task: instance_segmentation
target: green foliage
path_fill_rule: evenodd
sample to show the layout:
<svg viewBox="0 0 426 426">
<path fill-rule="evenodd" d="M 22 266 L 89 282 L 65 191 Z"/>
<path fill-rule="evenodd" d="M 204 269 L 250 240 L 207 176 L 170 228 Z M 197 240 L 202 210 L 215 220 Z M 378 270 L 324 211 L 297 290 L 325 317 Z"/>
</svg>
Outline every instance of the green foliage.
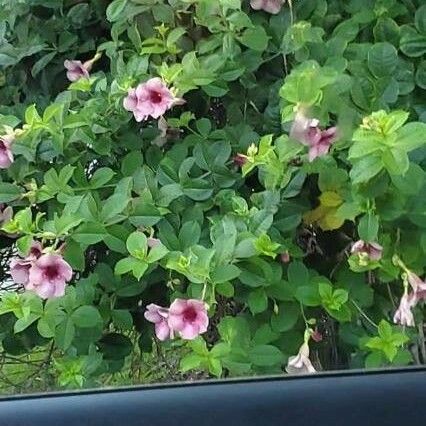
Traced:
<svg viewBox="0 0 426 426">
<path fill-rule="evenodd" d="M 11 220 L 0 219 L 2 248 L 15 248 L 25 258 L 35 240 L 63 255 L 75 272 L 64 296 L 47 300 L 10 282 L 6 264 L 0 302 L 0 358 L 15 357 L 28 363 L 24 373 L 33 378 L 35 363 L 46 373 L 40 381 L 46 390 L 55 386 L 77 388 L 115 382 L 118 376 L 141 381 L 283 373 L 286 362 L 308 340 L 317 370 L 398 365 L 423 362 L 423 304 L 413 307 L 416 328 L 390 325 L 406 286 L 405 275 L 410 270 L 422 277 L 426 264 L 426 153 L 426 61 L 426 7 L 421 0 L 287 1 L 277 16 L 251 9 L 247 0 L 97 0 L 89 1 L 53 0 L 45 2 L 0 0 L 0 137 L 12 132 L 14 163 L 0 171 L 0 202 L 13 209 Z M 209 309 L 210 331 L 191 341 L 159 342 L 143 314 L 150 302 L 168 306 L 176 298 L 205 300 Z M 165 123 L 151 117 L 138 123 L 122 104 L 130 89 L 154 77 L 160 77 L 176 97 L 184 99 L 164 114 Z M 289 131 L 298 111 L 318 120 L 322 129 L 337 126 L 338 137 L 327 153 L 309 161 L 306 146 Z M 89 77 L 69 83 L 63 61 L 97 58 Z M 365 253 L 350 253 L 351 244 L 359 240 L 384 247 L 379 259 L 369 259 Z M 324 339 L 314 342 L 315 329 Z"/>
</svg>

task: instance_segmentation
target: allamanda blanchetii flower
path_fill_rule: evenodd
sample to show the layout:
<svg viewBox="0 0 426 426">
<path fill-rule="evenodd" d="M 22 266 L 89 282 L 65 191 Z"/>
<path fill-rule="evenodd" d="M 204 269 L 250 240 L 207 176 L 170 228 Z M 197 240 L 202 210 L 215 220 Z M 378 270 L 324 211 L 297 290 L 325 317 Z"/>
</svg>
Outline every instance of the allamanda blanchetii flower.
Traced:
<svg viewBox="0 0 426 426">
<path fill-rule="evenodd" d="M 287 374 L 308 374 L 315 373 L 316 371 L 309 358 L 309 346 L 307 342 L 304 342 L 300 348 L 298 354 L 289 358 L 286 368 Z"/>
<path fill-rule="evenodd" d="M 46 299 L 50 298 L 63 296 L 65 292 L 66 283 L 70 281 L 72 277 L 72 267 L 58 254 L 48 253 L 41 256 L 33 262 L 29 272 L 29 277 L 28 282 L 25 286 L 27 290 L 32 290 L 42 298 Z"/>
<path fill-rule="evenodd" d="M 285 2 L 285 0 L 251 0 L 250 3 L 251 7 L 256 10 L 263 10 L 266 12 L 273 14 L 278 14 L 280 11 Z"/>
<path fill-rule="evenodd" d="M 155 324 L 155 331 L 159 340 L 165 340 L 169 338 L 174 338 L 175 334 L 186 340 L 190 340 L 194 339 L 201 334 L 207 331 L 209 321 L 206 304 L 202 301 L 194 299 L 176 299 L 168 309 L 154 304 L 148 305 L 144 315 L 147 320 Z"/>
<path fill-rule="evenodd" d="M 14 161 L 14 157 L 11 148 L 11 146 L 14 140 L 14 136 L 11 134 L 8 134 L 0 136 L 0 169 L 5 169 L 9 168 Z"/>
<path fill-rule="evenodd" d="M 14 282 L 19 284 L 23 284 L 26 290 L 34 291 L 38 296 L 44 299 L 63 296 L 65 292 L 65 285 L 71 280 L 73 271 L 71 267 L 63 258 L 60 254 L 54 253 L 43 253 L 43 248 L 39 242 L 34 241 L 28 254 L 25 258 L 18 257 L 11 260 L 10 265 L 10 274 Z"/>
<path fill-rule="evenodd" d="M 426 283 L 417 275 L 411 271 L 408 270 L 405 266 L 406 274 L 404 277 L 404 293 L 400 300 L 400 304 L 393 318 L 394 323 L 406 326 L 415 326 L 415 322 L 413 312 L 412 312 L 418 303 L 426 299 Z M 409 291 L 409 286 L 411 287 L 411 291 Z"/>
<path fill-rule="evenodd" d="M 372 261 L 379 261 L 382 257 L 383 248 L 379 243 L 373 242 L 368 243 L 362 240 L 359 240 L 353 244 L 351 250 L 351 254 L 358 254 L 363 255 Z"/>
<path fill-rule="evenodd" d="M 30 250 L 28 254 L 25 258 L 18 257 L 12 258 L 9 266 L 10 268 L 10 274 L 14 282 L 18 284 L 22 284 L 27 285 L 29 280 L 29 271 L 31 267 L 33 262 L 41 256 L 43 248 L 39 242 L 33 242 L 31 246 Z"/>
<path fill-rule="evenodd" d="M 415 326 L 414 316 L 412 310 L 415 306 L 417 302 L 416 297 L 414 292 L 409 293 L 408 291 L 405 291 L 400 301 L 400 305 L 394 315 L 393 320 L 395 324 L 399 324 L 405 326 Z"/>
<path fill-rule="evenodd" d="M 321 130 L 319 126 L 319 120 L 315 119 L 311 119 L 306 116 L 303 110 L 297 111 L 297 113 L 290 132 L 290 137 L 309 147 L 308 159 L 311 163 L 315 158 L 320 157 L 328 153 L 332 144 L 337 140 L 338 132 L 336 127 L 331 127 L 325 130 Z"/>
<path fill-rule="evenodd" d="M 155 304 L 151 304 L 147 306 L 144 316 L 147 320 L 155 324 L 155 331 L 157 338 L 161 341 L 163 341 L 173 337 L 173 332 L 168 323 L 169 311 L 167 308 L 164 308 Z"/>
<path fill-rule="evenodd" d="M 68 79 L 72 82 L 74 82 L 82 78 L 88 79 L 90 76 L 89 72 L 90 72 L 95 61 L 96 61 L 100 58 L 101 54 L 97 53 L 92 59 L 87 61 L 83 63 L 78 60 L 64 60 L 64 66 L 67 70 L 66 74 Z"/>
<path fill-rule="evenodd" d="M 144 83 L 139 84 L 136 88 L 130 89 L 123 102 L 123 105 L 125 109 L 132 112 L 137 122 L 140 122 L 150 117 L 157 119 L 163 115 L 164 113 L 175 105 L 185 102 L 181 98 L 176 98 L 170 90 L 160 78 L 152 78 Z"/>
</svg>

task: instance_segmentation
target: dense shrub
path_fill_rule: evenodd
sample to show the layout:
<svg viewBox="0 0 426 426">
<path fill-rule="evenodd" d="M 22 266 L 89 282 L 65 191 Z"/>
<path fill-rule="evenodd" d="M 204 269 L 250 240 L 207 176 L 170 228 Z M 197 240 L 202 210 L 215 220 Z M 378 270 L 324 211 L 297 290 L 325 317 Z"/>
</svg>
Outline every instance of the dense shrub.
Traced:
<svg viewBox="0 0 426 426">
<path fill-rule="evenodd" d="M 299 373 L 342 368 L 376 367 L 426 362 L 423 316 L 426 285 L 422 278 L 426 262 L 426 103 L 426 7 L 421 0 L 251 0 L 80 0 L 0 0 L 0 98 L 0 189 L 3 259 L 3 281 L 0 305 L 1 377 L 5 391 L 28 390 L 33 377 L 38 389 L 161 380 L 278 373 Z"/>
</svg>

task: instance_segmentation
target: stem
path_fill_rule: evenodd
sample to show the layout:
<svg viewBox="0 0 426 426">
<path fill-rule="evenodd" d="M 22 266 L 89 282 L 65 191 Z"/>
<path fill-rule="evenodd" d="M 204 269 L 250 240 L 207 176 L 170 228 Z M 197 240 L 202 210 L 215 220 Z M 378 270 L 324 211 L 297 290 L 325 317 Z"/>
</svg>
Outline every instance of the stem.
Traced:
<svg viewBox="0 0 426 426">
<path fill-rule="evenodd" d="M 309 324 L 305 314 L 304 309 L 302 303 L 300 303 L 300 307 L 301 313 L 305 323 L 305 326 L 309 328 Z"/>
<path fill-rule="evenodd" d="M 368 316 L 359 306 L 354 300 L 351 300 L 352 303 L 359 312 L 363 318 L 367 320 L 368 324 L 369 323 L 376 328 L 378 328 L 378 325 L 370 318 Z"/>
<path fill-rule="evenodd" d="M 292 0 L 288 0 L 289 7 L 290 13 L 290 17 L 291 25 L 295 24 L 294 23 L 294 19 L 293 8 Z"/>
<path fill-rule="evenodd" d="M 207 283 L 204 283 L 204 284 L 201 297 L 202 300 L 205 301 L 206 292 L 207 288 Z"/>
<path fill-rule="evenodd" d="M 265 59 L 260 63 L 263 64 L 264 64 L 280 56 L 281 56 L 282 53 L 280 52 L 278 52 L 269 57 Z"/>
<path fill-rule="evenodd" d="M 394 299 L 389 283 L 387 283 L 387 288 L 388 294 L 394 309 L 398 308 L 397 307 L 395 303 Z"/>
<path fill-rule="evenodd" d="M 284 68 L 286 76 L 287 74 L 288 76 L 288 69 L 287 58 L 285 54 L 283 54 Z"/>
</svg>

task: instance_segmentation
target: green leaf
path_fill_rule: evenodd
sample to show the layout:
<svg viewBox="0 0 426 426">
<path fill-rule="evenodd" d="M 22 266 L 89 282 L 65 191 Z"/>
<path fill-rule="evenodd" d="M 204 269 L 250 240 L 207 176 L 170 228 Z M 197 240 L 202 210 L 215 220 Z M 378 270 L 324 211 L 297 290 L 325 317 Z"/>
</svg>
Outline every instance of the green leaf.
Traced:
<svg viewBox="0 0 426 426">
<path fill-rule="evenodd" d="M 418 65 L 415 77 L 416 83 L 419 87 L 425 90 L 426 90 L 426 60 L 424 60 Z"/>
<path fill-rule="evenodd" d="M 112 179 L 115 174 L 115 172 L 111 169 L 106 167 L 102 167 L 102 168 L 97 169 L 90 180 L 90 188 L 93 189 L 97 189 L 102 187 Z"/>
<path fill-rule="evenodd" d="M 382 157 L 383 163 L 385 167 L 390 174 L 397 175 L 404 175 L 407 171 L 409 167 L 409 160 L 408 156 L 404 150 L 395 146 L 394 148 L 388 149 L 383 152 Z"/>
<path fill-rule="evenodd" d="M 68 317 L 63 320 L 56 328 L 55 333 L 55 339 L 56 343 L 61 350 L 66 350 L 70 347 L 75 335 L 75 328 L 74 323 L 72 319 Z"/>
<path fill-rule="evenodd" d="M 303 263 L 298 261 L 295 261 L 290 264 L 287 272 L 289 281 L 292 285 L 297 287 L 307 285 L 309 282 L 309 273 L 307 269 Z"/>
<path fill-rule="evenodd" d="M 31 235 L 27 235 L 20 238 L 16 241 L 16 245 L 21 255 L 25 257 L 28 253 L 31 247 L 31 245 L 33 241 L 33 239 Z"/>
<path fill-rule="evenodd" d="M 34 78 L 35 77 L 48 65 L 57 54 L 56 50 L 55 52 L 50 52 L 41 57 L 40 59 L 35 62 L 31 70 L 31 74 Z"/>
<path fill-rule="evenodd" d="M 204 358 L 199 355 L 194 353 L 190 353 L 182 358 L 180 362 L 179 369 L 180 371 L 184 373 L 191 370 L 200 368 L 203 362 L 204 362 Z"/>
<path fill-rule="evenodd" d="M 85 267 L 85 252 L 83 248 L 76 242 L 72 240 L 68 240 L 66 245 L 64 255 L 65 260 L 69 263 L 74 270 L 83 271 Z"/>
<path fill-rule="evenodd" d="M 128 203 L 129 203 L 130 199 L 128 195 L 124 193 L 116 193 L 107 199 L 102 207 L 100 218 L 101 221 L 106 222 L 112 219 L 119 214 L 123 212 L 126 208 Z"/>
<path fill-rule="evenodd" d="M 134 257 L 138 259 L 144 259 L 146 256 L 148 247 L 147 238 L 143 232 L 135 231 L 127 238 L 126 246 L 130 254 Z"/>
<path fill-rule="evenodd" d="M 127 4 L 127 0 L 115 0 L 107 6 L 106 14 L 108 21 L 113 22 L 117 21 L 118 20 L 122 17 L 123 17 L 123 12 Z"/>
<path fill-rule="evenodd" d="M 358 234 L 360 238 L 366 242 L 373 242 L 377 241 L 377 237 L 379 226 L 379 221 L 377 216 L 370 212 L 369 212 L 363 216 L 360 221 L 358 225 Z"/>
<path fill-rule="evenodd" d="M 249 294 L 248 301 L 248 305 L 253 315 L 263 312 L 267 309 L 268 303 L 268 299 L 264 289 L 260 288 L 250 292 Z"/>
<path fill-rule="evenodd" d="M 321 303 L 320 294 L 319 296 L 318 286 L 310 285 L 304 285 L 297 288 L 295 294 L 296 299 L 304 305 L 309 306 L 319 306 Z"/>
<path fill-rule="evenodd" d="M 389 113 L 384 121 L 382 128 L 385 135 L 390 135 L 395 132 L 402 127 L 409 117 L 409 113 L 405 111 L 398 110 L 393 112 Z"/>
<path fill-rule="evenodd" d="M 4 182 L 0 182 L 0 203 L 8 203 L 15 200 L 19 199 L 23 193 L 23 191 L 21 188 L 14 184 Z"/>
<path fill-rule="evenodd" d="M 262 52 L 266 50 L 268 43 L 269 38 L 264 28 L 258 25 L 251 28 L 247 28 L 239 39 L 240 42 L 251 49 Z"/>
<path fill-rule="evenodd" d="M 27 328 L 38 319 L 40 318 L 41 314 L 29 313 L 28 315 L 21 318 L 16 321 L 14 327 L 14 334 L 19 333 Z"/>
<path fill-rule="evenodd" d="M 183 251 L 198 243 L 200 238 L 201 232 L 201 228 L 198 222 L 194 221 L 189 221 L 184 223 L 179 232 L 179 236 L 178 236 L 181 248 L 182 252 Z"/>
<path fill-rule="evenodd" d="M 131 314 L 128 310 L 124 309 L 114 309 L 111 313 L 113 323 L 117 328 L 125 330 L 131 330 L 133 325 L 133 319 Z"/>
<path fill-rule="evenodd" d="M 368 66 L 371 72 L 377 77 L 381 77 L 390 75 L 394 75 L 393 74 L 396 68 L 398 62 L 398 58 L 397 51 L 394 46 L 387 42 L 383 42 L 374 44 L 370 49 L 368 53 Z"/>
<path fill-rule="evenodd" d="M 380 17 L 377 22 L 373 30 L 376 41 L 388 42 L 394 45 L 399 45 L 400 29 L 398 25 L 392 18 L 386 17 Z"/>
<path fill-rule="evenodd" d="M 77 327 L 86 328 L 90 328 L 102 323 L 102 318 L 99 313 L 98 309 L 93 306 L 87 306 L 82 306 L 78 308 L 71 314 L 71 318 L 74 323 Z"/>
<path fill-rule="evenodd" d="M 402 35 L 400 42 L 400 50 L 406 55 L 410 57 L 420 57 L 426 54 L 426 35 L 422 35 L 415 32 L 410 31 Z"/>
<path fill-rule="evenodd" d="M 398 131 L 397 136 L 396 144 L 398 148 L 402 149 L 408 152 L 423 146 L 426 145 L 426 123 L 414 122 L 405 125 Z"/>
<path fill-rule="evenodd" d="M 380 156 L 370 155 L 355 162 L 350 172 L 350 176 L 353 184 L 358 184 L 363 183 L 368 181 L 378 174 L 383 168 L 383 162 Z"/>
<path fill-rule="evenodd" d="M 237 266 L 233 265 L 220 265 L 213 270 L 211 274 L 211 278 L 213 283 L 223 283 L 229 281 L 230 281 L 236 278 L 240 275 L 241 271 Z"/>
<path fill-rule="evenodd" d="M 268 324 L 264 324 L 258 328 L 253 338 L 252 343 L 255 345 L 259 345 L 268 344 L 278 339 L 280 335 L 280 334 L 272 330 L 270 325 Z"/>
<path fill-rule="evenodd" d="M 169 251 L 164 245 L 160 243 L 154 247 L 150 250 L 148 255 L 145 260 L 149 263 L 153 263 L 156 262 L 166 256 Z"/>
<path fill-rule="evenodd" d="M 300 316 L 300 307 L 298 303 L 285 303 L 285 302 L 278 305 L 278 313 L 273 313 L 271 317 L 271 326 L 273 331 L 280 332 L 285 332 L 293 329 L 297 322 Z"/>
<path fill-rule="evenodd" d="M 266 367 L 270 366 L 277 365 L 283 361 L 283 356 L 281 352 L 277 347 L 270 345 L 259 345 L 254 347 L 249 350 L 249 358 L 252 363 L 257 366 L 262 367 Z"/>
<path fill-rule="evenodd" d="M 423 6 L 419 7 L 416 11 L 415 16 L 415 25 L 418 30 L 421 34 L 426 35 L 426 6 L 424 3 Z"/>
<path fill-rule="evenodd" d="M 145 261 L 130 257 L 119 260 L 115 266 L 115 270 L 114 271 L 116 275 L 122 275 L 131 272 L 139 281 L 143 275 L 148 268 L 149 264 Z"/>
<path fill-rule="evenodd" d="M 99 223 L 95 222 L 87 222 L 80 226 L 73 235 L 72 237 L 76 242 L 87 245 L 95 244 L 103 240 L 108 234 L 104 226 Z"/>
</svg>

